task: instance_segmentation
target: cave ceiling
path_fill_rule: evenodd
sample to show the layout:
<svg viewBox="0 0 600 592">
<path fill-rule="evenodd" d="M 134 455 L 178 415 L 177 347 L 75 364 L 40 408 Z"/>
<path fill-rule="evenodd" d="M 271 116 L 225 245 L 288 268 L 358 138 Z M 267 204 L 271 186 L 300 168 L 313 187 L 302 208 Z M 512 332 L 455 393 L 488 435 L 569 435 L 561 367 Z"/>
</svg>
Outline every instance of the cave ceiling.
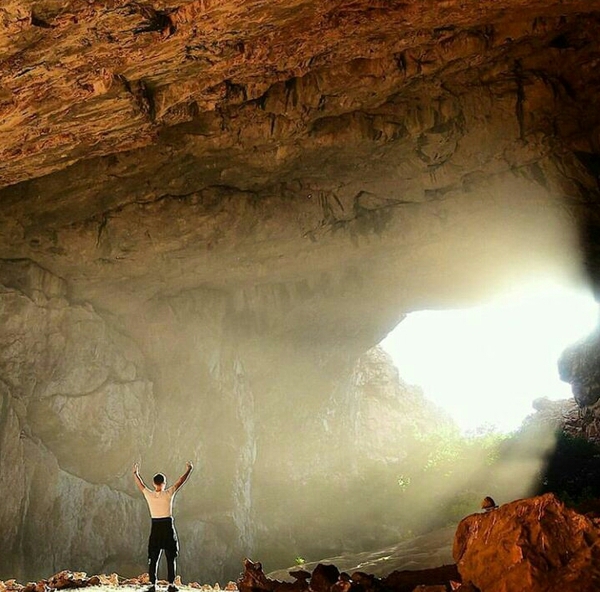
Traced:
<svg viewBox="0 0 600 592">
<path fill-rule="evenodd" d="M 139 2 L 108 0 L 3 0 L 0 15 L 0 259 L 31 260 L 66 280 L 71 296 L 119 313 L 161 296 L 189 289 L 237 290 L 239 298 L 268 305 L 273 289 L 330 295 L 321 303 L 324 314 L 334 314 L 344 300 L 375 298 L 383 306 L 405 295 L 405 308 L 428 304 L 427 293 L 469 292 L 473 277 L 488 287 L 500 268 L 512 269 L 517 259 L 528 270 L 548 259 L 562 267 L 577 266 L 577 250 L 584 225 L 594 239 L 600 128 L 597 100 L 600 83 L 600 0 L 403 0 L 190 0 Z"/>
</svg>

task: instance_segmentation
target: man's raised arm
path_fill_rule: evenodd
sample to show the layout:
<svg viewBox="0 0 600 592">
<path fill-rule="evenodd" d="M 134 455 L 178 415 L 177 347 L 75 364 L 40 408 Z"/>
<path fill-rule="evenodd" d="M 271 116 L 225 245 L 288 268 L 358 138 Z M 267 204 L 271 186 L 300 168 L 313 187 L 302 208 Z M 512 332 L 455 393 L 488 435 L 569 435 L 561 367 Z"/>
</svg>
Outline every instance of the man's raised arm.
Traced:
<svg viewBox="0 0 600 592">
<path fill-rule="evenodd" d="M 189 476 L 193 469 L 193 465 L 191 462 L 187 462 L 186 465 L 186 471 L 175 483 L 173 487 L 176 492 L 187 480 Z"/>
<path fill-rule="evenodd" d="M 139 473 L 139 464 L 135 463 L 133 467 L 133 473 L 135 481 L 138 487 L 142 492 L 147 489 L 148 489 L 144 482 L 143 481 Z"/>
</svg>

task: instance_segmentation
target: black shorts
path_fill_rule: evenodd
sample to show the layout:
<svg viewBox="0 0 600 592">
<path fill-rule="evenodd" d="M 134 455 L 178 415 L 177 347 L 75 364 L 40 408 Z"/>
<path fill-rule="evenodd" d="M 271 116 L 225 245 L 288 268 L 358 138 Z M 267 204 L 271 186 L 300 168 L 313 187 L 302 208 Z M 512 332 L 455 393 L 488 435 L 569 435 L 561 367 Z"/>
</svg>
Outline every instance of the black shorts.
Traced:
<svg viewBox="0 0 600 592">
<path fill-rule="evenodd" d="M 176 557 L 178 555 L 179 547 L 178 539 L 172 517 L 165 518 L 153 518 L 150 535 L 148 543 L 148 557 L 157 556 L 162 549 Z"/>
</svg>

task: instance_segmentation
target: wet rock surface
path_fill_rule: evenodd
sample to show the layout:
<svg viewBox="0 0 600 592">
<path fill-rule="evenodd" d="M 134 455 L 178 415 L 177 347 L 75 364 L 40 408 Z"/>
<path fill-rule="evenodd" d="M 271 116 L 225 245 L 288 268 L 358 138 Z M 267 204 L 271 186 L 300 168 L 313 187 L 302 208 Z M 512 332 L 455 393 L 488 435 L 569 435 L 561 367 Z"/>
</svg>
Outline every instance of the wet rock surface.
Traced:
<svg viewBox="0 0 600 592">
<path fill-rule="evenodd" d="M 392 572 L 420 572 L 437 567 L 453 563 L 452 549 L 455 527 L 448 527 L 427 534 L 409 538 L 385 548 L 353 554 L 349 553 L 319 560 L 321 562 L 335 565 L 341 572 L 350 573 L 361 572 L 371 574 L 381 579 L 386 577 Z M 266 575 L 271 579 L 286 581 L 293 581 L 293 567 L 270 572 Z M 303 566 L 303 570 L 309 572 L 315 568 L 319 562 L 315 561 L 307 561 Z"/>
</svg>

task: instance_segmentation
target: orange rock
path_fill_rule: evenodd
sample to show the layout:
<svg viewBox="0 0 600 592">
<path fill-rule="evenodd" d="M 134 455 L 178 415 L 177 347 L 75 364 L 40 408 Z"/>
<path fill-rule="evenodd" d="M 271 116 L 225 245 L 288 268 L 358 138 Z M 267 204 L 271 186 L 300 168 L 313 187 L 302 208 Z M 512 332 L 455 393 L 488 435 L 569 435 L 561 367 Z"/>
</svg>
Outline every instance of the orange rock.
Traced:
<svg viewBox="0 0 600 592">
<path fill-rule="evenodd" d="M 105 586 L 107 585 L 118 586 L 119 583 L 118 578 L 118 574 L 114 573 L 109 575 L 103 574 L 99 574 L 98 577 L 100 581 L 100 584 Z"/>
<path fill-rule="evenodd" d="M 73 580 L 73 572 L 68 570 L 64 570 L 55 574 L 48 579 L 48 584 L 49 588 L 56 590 L 64 588 L 71 587 L 71 583 Z"/>
<path fill-rule="evenodd" d="M 254 562 L 246 557 L 243 562 L 244 566 L 244 571 L 237 583 L 238 588 L 243 592 L 256 592 L 260 590 L 269 592 L 275 589 L 276 586 L 279 582 L 268 579 L 264 573 L 261 562 Z"/>
<path fill-rule="evenodd" d="M 84 585 L 87 580 L 87 573 L 85 572 L 73 572 L 72 574 L 71 581 L 77 585 Z"/>
<path fill-rule="evenodd" d="M 541 496 L 505 504 L 492 512 L 470 515 L 460 522 L 455 536 L 453 554 L 464 582 L 470 582 L 483 592 L 597 592 L 600 588 L 600 523 L 564 506 L 552 493 Z"/>
<path fill-rule="evenodd" d="M 329 592 L 330 588 L 337 582 L 341 572 L 333 565 L 319 563 L 313 570 L 310 582 L 310 589 L 316 592 Z M 367 574 L 362 574 L 361 572 L 352 573 L 352 580 L 360 583 L 360 577 L 368 579 L 371 577 Z"/>
</svg>

